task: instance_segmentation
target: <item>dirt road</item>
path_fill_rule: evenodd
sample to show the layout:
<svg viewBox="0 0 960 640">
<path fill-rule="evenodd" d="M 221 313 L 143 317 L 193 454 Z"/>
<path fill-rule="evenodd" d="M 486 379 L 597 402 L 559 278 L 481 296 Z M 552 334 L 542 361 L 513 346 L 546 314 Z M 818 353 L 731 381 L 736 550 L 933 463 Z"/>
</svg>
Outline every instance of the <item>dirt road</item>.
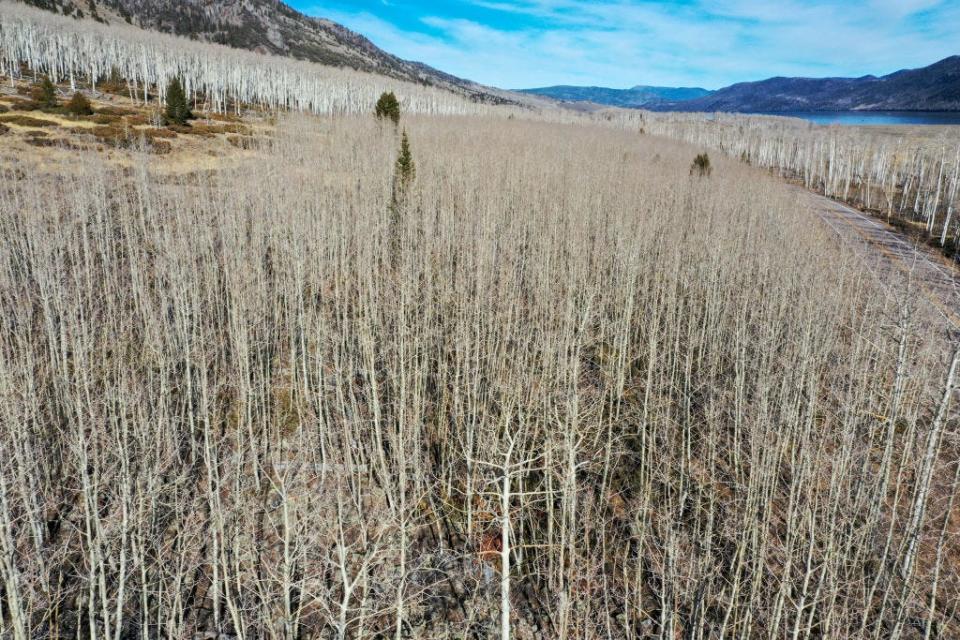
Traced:
<svg viewBox="0 0 960 640">
<path fill-rule="evenodd" d="M 882 282 L 891 286 L 899 286 L 908 281 L 918 288 L 924 300 L 928 302 L 952 333 L 960 339 L 960 274 L 927 247 L 914 242 L 881 221 L 825 197 L 808 193 L 814 210 L 823 222 L 835 232 L 842 243 L 861 253 L 866 264 Z"/>
</svg>

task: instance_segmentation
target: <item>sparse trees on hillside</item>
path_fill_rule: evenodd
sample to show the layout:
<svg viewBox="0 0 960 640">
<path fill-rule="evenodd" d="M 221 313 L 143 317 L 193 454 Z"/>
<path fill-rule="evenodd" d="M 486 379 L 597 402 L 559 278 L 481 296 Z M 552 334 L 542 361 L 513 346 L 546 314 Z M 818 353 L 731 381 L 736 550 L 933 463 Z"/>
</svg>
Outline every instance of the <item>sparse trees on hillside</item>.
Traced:
<svg viewBox="0 0 960 640">
<path fill-rule="evenodd" d="M 123 88 L 144 102 L 159 94 L 173 76 L 181 78 L 187 94 L 203 96 L 211 109 L 221 113 L 244 104 L 266 109 L 283 109 L 321 114 L 372 113 L 379 96 L 386 91 L 395 91 L 404 112 L 427 114 L 485 114 L 496 110 L 447 90 L 384 78 L 378 75 L 254 53 L 143 30 L 121 24 L 103 25 L 92 22 L 82 22 L 16 4 L 5 3 L 0 14 L 0 72 L 17 79 L 23 62 L 35 71 L 49 74 L 53 81 L 85 82 L 92 89 L 105 79 L 111 92 L 118 87 L 112 80 L 115 71 L 125 81 Z"/>
</svg>

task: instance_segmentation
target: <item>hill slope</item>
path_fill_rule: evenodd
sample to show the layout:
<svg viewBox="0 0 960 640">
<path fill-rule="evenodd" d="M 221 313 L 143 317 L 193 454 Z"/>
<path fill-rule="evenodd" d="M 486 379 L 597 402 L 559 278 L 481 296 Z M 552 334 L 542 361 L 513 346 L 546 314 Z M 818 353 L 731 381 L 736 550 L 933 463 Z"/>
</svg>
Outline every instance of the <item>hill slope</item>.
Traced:
<svg viewBox="0 0 960 640">
<path fill-rule="evenodd" d="M 213 42 L 239 48 L 375 73 L 399 79 L 450 89 L 484 102 L 513 102 L 518 96 L 450 75 L 421 63 L 404 60 L 384 51 L 363 36 L 329 20 L 309 17 L 293 9 L 280 0 L 19 0 L 24 3 L 66 15 L 90 18 L 103 22 L 123 21 L 147 29 L 189 37 L 200 41 Z"/>
</svg>

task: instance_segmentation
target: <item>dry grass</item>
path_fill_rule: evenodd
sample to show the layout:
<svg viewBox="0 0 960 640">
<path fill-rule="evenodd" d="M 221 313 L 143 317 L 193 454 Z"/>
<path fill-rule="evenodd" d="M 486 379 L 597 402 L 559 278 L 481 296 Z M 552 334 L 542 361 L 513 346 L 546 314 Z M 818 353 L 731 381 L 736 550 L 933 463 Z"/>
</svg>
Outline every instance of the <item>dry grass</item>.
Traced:
<svg viewBox="0 0 960 640">
<path fill-rule="evenodd" d="M 238 134 L 245 135 L 250 133 L 250 128 L 238 122 L 234 122 L 226 124 L 207 124 L 199 122 L 194 122 L 186 126 L 170 126 L 167 130 L 186 135 L 194 135 L 204 137 L 211 137 L 224 134 Z"/>
<path fill-rule="evenodd" d="M 187 173 L 199 167 L 219 168 L 253 155 L 274 127 L 267 118 L 254 112 L 241 116 L 216 117 L 200 111 L 201 119 L 180 131 L 155 125 L 160 121 L 157 104 L 140 104 L 124 96 L 87 94 L 96 112 L 93 116 L 74 116 L 57 109 L 39 111 L 33 102 L 21 100 L 9 93 L 0 93 L 0 111 L 10 122 L 0 132 L 8 134 L 0 151 L 0 159 L 45 174 L 74 170 L 65 168 L 75 163 L 74 152 L 79 151 L 94 155 L 95 161 L 114 166 L 130 167 L 139 152 L 143 151 L 163 157 L 155 170 L 177 174 Z M 42 129 L 51 132 L 51 136 L 37 137 L 41 131 L 34 121 L 44 121 Z M 13 89 L 29 92 L 30 84 L 21 82 Z"/>
<path fill-rule="evenodd" d="M 394 178 L 397 135 L 369 118 L 286 119 L 271 142 L 246 160 L 170 175 L 165 158 L 137 155 L 126 167 L 68 159 L 41 175 L 5 170 L 0 185 L 0 447 L 5 457 L 0 536 L 14 565 L 0 565 L 8 586 L 5 623 L 14 637 L 81 634 L 187 637 L 206 633 L 258 637 L 418 637 L 497 637 L 500 602 L 511 604 L 510 629 L 516 638 L 867 638 L 909 634 L 934 622 L 943 638 L 957 635 L 957 540 L 952 457 L 957 421 L 935 418 L 944 382 L 943 345 L 907 285 L 891 295 L 801 212 L 795 194 L 752 168 L 717 157 L 712 178 L 689 177 L 695 147 L 606 128 L 486 119 L 407 119 L 417 177 L 401 192 Z M 499 581 L 504 541 L 513 566 L 506 582 Z"/>
</svg>

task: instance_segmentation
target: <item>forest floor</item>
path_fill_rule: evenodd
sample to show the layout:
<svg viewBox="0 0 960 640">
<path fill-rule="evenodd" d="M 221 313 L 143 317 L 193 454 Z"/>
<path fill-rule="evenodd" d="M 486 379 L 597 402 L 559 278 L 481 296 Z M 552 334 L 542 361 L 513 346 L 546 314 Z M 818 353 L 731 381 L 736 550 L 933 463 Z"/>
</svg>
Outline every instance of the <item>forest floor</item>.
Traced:
<svg viewBox="0 0 960 640">
<path fill-rule="evenodd" d="M 32 86 L 24 83 L 15 86 L 5 85 L 0 91 L 0 166 L 12 166 L 29 173 L 63 173 L 80 156 L 96 153 L 99 161 L 111 166 L 128 167 L 133 165 L 137 155 L 146 153 L 156 157 L 151 165 L 160 173 L 176 174 L 221 168 L 257 153 L 258 141 L 271 135 L 275 122 L 269 115 L 250 112 L 241 116 L 216 114 L 197 109 L 194 120 L 184 127 L 163 126 L 160 106 L 155 103 L 147 105 L 133 101 L 127 96 L 109 92 L 85 92 L 94 112 L 89 115 L 70 115 L 63 107 L 43 108 L 30 96 Z M 69 98 L 61 87 L 59 99 L 62 106 Z"/>
</svg>

